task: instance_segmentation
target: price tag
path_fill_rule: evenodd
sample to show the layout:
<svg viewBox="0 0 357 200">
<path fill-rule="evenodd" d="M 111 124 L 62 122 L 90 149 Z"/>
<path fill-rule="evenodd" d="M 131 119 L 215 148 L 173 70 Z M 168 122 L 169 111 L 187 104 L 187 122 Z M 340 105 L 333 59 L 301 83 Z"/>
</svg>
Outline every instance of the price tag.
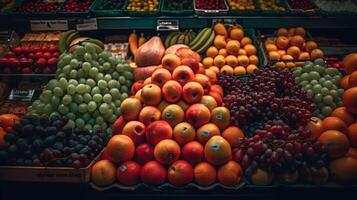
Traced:
<svg viewBox="0 0 357 200">
<path fill-rule="evenodd" d="M 157 31 L 174 31 L 179 30 L 179 20 L 158 20 L 157 23 Z"/>
<path fill-rule="evenodd" d="M 58 30 L 59 31 L 68 30 L 68 20 L 30 20 L 30 24 L 32 32 L 33 31 L 54 31 Z"/>
<path fill-rule="evenodd" d="M 213 19 L 212 22 L 213 25 L 219 22 L 220 23 L 222 23 L 226 25 L 232 25 L 239 24 L 238 21 L 238 19 Z"/>
<path fill-rule="evenodd" d="M 83 31 L 98 30 L 98 28 L 97 19 L 95 18 L 91 18 L 87 19 L 79 19 L 77 22 L 76 29 L 79 31 Z"/>
<path fill-rule="evenodd" d="M 32 101 L 33 96 L 34 98 L 35 91 L 34 89 L 28 90 L 24 90 L 12 89 L 8 98 L 8 100 L 13 101 L 20 101 L 25 102 Z"/>
</svg>

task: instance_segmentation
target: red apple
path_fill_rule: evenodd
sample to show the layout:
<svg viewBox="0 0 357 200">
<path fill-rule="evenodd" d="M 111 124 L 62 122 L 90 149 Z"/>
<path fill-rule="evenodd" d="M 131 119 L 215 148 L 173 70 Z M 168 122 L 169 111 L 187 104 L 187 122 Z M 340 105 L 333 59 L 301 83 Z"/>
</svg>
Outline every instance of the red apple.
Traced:
<svg viewBox="0 0 357 200">
<path fill-rule="evenodd" d="M 107 150 L 105 149 L 104 149 L 102 154 L 100 158 L 102 160 L 107 160 L 111 161 L 110 158 L 110 157 Z"/>
<path fill-rule="evenodd" d="M 31 52 L 31 53 L 28 54 L 28 58 L 34 59 L 35 58 L 35 54 Z"/>
<path fill-rule="evenodd" d="M 137 163 L 133 161 L 126 161 L 119 166 L 116 175 L 116 177 L 119 182 L 120 183 L 124 185 L 128 185 L 128 186 L 137 184 L 140 179 L 141 170 L 141 166 Z"/>
<path fill-rule="evenodd" d="M 202 161 L 204 156 L 204 149 L 202 145 L 198 142 L 196 141 L 192 141 L 188 143 L 182 148 L 182 155 L 183 159 L 189 162 L 193 165 L 194 165 Z"/>
<path fill-rule="evenodd" d="M 133 84 L 131 87 L 131 94 L 133 95 L 137 94 L 135 93 L 140 90 L 144 85 L 144 80 L 141 80 L 137 81 L 134 83 Z"/>
<path fill-rule="evenodd" d="M 50 67 L 56 67 L 57 62 L 57 58 L 51 57 L 53 58 L 48 59 L 48 61 L 47 62 Z"/>
<path fill-rule="evenodd" d="M 23 48 L 22 46 L 22 51 L 27 54 L 28 54 L 32 51 L 31 50 L 29 47 L 25 46 Z"/>
<path fill-rule="evenodd" d="M 42 46 L 41 51 L 44 52 L 48 51 L 50 49 L 46 46 Z"/>
<path fill-rule="evenodd" d="M 42 54 L 41 50 L 42 52 L 42 48 L 38 46 L 33 46 L 35 47 L 31 47 L 31 51 L 37 53 L 37 52 L 41 52 Z"/>
<path fill-rule="evenodd" d="M 146 141 L 150 144 L 155 145 L 159 142 L 165 139 L 169 139 L 172 138 L 172 129 L 169 123 L 163 120 L 159 120 L 153 122 L 146 127 Z"/>
<path fill-rule="evenodd" d="M 27 74 L 31 73 L 31 68 L 29 67 L 24 67 L 26 68 L 22 68 L 21 71 L 22 74 Z"/>
<path fill-rule="evenodd" d="M 136 147 L 135 154 L 135 161 L 142 165 L 152 160 L 153 160 L 153 148 L 150 144 L 144 143 Z"/>
<path fill-rule="evenodd" d="M 141 179 L 143 183 L 151 185 L 159 185 L 164 183 L 166 179 L 166 170 L 159 162 L 155 161 L 149 161 L 151 162 L 147 162 L 142 168 L 141 173 Z"/>
<path fill-rule="evenodd" d="M 50 45 L 48 49 L 48 52 L 49 50 L 52 54 L 53 53 L 57 52 L 58 49 L 56 45 Z"/>
<path fill-rule="evenodd" d="M 16 56 L 14 52 L 10 51 L 6 54 L 6 58 L 15 58 Z"/>
<path fill-rule="evenodd" d="M 51 54 L 50 52 L 47 52 L 43 53 L 43 58 L 48 59 L 50 59 L 52 55 Z"/>
<path fill-rule="evenodd" d="M 38 59 L 43 58 L 43 53 L 41 52 L 36 52 L 35 54 L 35 58 Z"/>
<path fill-rule="evenodd" d="M 199 69 L 199 62 L 195 61 L 197 60 L 193 58 L 183 58 L 185 59 L 181 60 L 181 64 L 184 65 L 188 66 L 189 67 L 193 70 L 194 73 L 197 73 Z"/>
<path fill-rule="evenodd" d="M 186 84 L 188 82 L 192 81 L 194 78 L 194 73 L 190 67 L 182 65 L 174 69 L 173 74 L 172 72 L 172 77 L 175 81 L 179 82 L 182 86 Z"/>
<path fill-rule="evenodd" d="M 13 52 L 17 55 L 23 54 L 23 51 L 21 47 L 17 47 L 13 49 Z"/>
<path fill-rule="evenodd" d="M 186 102 L 190 104 L 197 103 L 201 101 L 202 97 L 204 94 L 204 89 L 200 83 L 194 82 L 187 82 L 183 87 L 182 92 L 183 98 Z"/>
<path fill-rule="evenodd" d="M 170 183 L 176 186 L 183 186 L 188 184 L 192 182 L 193 180 L 193 169 L 191 165 L 191 164 L 184 160 L 179 160 L 175 162 L 169 167 L 167 174 L 168 179 Z"/>
<path fill-rule="evenodd" d="M 47 60 L 45 58 L 41 58 L 37 60 L 35 64 L 36 66 L 41 68 L 46 66 L 47 64 Z"/>
<path fill-rule="evenodd" d="M 52 56 L 58 58 L 60 56 L 60 52 L 57 51 L 53 53 Z"/>
</svg>

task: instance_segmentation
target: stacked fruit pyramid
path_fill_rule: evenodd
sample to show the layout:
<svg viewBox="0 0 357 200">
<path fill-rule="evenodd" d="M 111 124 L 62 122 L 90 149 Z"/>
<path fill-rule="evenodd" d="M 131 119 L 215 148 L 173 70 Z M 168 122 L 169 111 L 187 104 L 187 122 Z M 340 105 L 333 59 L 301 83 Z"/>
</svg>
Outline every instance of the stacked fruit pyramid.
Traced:
<svg viewBox="0 0 357 200">
<path fill-rule="evenodd" d="M 239 186 L 241 174 L 241 168 L 239 164 L 232 160 L 232 147 L 245 134 L 238 128 L 230 125 L 230 111 L 222 105 L 223 89 L 216 82 L 215 76 L 210 78 L 204 73 L 199 73 L 199 64 L 200 58 L 195 57 L 193 51 L 188 48 L 181 48 L 175 52 L 164 56 L 160 67 L 153 72 L 151 76 L 144 81 L 138 81 L 132 85 L 133 96 L 128 98 L 123 101 L 120 108 L 122 116 L 114 123 L 113 132 L 114 136 L 108 142 L 101 161 L 97 162 L 92 169 L 92 181 L 99 186 L 111 185 L 116 179 L 119 184 L 129 186 L 141 183 L 152 185 L 163 185 L 166 181 L 175 186 L 183 186 L 193 182 L 201 186 L 208 186 L 218 182 L 229 187 Z"/>
</svg>

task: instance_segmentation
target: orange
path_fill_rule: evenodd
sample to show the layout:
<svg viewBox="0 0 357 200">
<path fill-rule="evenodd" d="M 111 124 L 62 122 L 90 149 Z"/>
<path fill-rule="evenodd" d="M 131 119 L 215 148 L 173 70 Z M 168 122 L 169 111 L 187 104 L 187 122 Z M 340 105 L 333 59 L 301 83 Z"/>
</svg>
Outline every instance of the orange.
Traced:
<svg viewBox="0 0 357 200">
<path fill-rule="evenodd" d="M 288 30 L 285 28 L 279 28 L 276 34 L 278 36 L 288 36 Z"/>
<path fill-rule="evenodd" d="M 222 137 L 226 139 L 229 143 L 230 144 L 232 149 L 236 147 L 238 147 L 239 141 L 239 140 L 244 138 L 244 134 L 242 130 L 239 128 L 235 126 L 231 126 L 227 128 L 222 132 Z"/>
<path fill-rule="evenodd" d="M 286 68 L 287 68 L 291 69 L 296 67 L 295 63 L 293 62 L 286 62 Z"/>
<path fill-rule="evenodd" d="M 311 137 L 314 138 L 318 138 L 324 131 L 322 124 L 322 120 L 316 117 L 312 117 L 309 122 L 308 122 L 306 127 L 311 133 Z"/>
<path fill-rule="evenodd" d="M 302 27 L 296 27 L 295 29 L 295 33 L 294 31 L 295 35 L 298 35 L 304 37 L 306 33 L 305 34 L 305 29 Z"/>
<path fill-rule="evenodd" d="M 194 168 L 194 179 L 197 184 L 201 186 L 208 186 L 216 182 L 216 169 L 210 164 L 206 162 L 200 162 L 202 163 L 198 163 Z"/>
<path fill-rule="evenodd" d="M 157 143 L 154 149 L 154 156 L 156 160 L 162 164 L 168 165 L 171 164 L 179 159 L 181 154 L 181 149 L 177 142 L 171 139 L 164 139 Z"/>
<path fill-rule="evenodd" d="M 255 46 L 251 44 L 248 44 L 244 46 L 244 50 L 246 51 L 248 56 L 252 55 L 256 55 L 256 51 L 257 51 Z"/>
<path fill-rule="evenodd" d="M 239 49 L 240 49 L 240 45 L 239 41 L 235 40 L 231 40 L 227 42 L 226 49 L 228 54 L 233 55 L 238 55 Z"/>
<path fill-rule="evenodd" d="M 250 64 L 253 64 L 258 65 L 259 64 L 259 60 L 257 56 L 255 55 L 251 55 L 250 57 L 249 55 L 249 60 Z"/>
<path fill-rule="evenodd" d="M 268 52 L 273 51 L 277 51 L 278 49 L 276 45 L 274 44 L 268 44 L 265 46 Z"/>
<path fill-rule="evenodd" d="M 298 60 L 310 60 L 310 54 L 307 52 L 303 52 L 299 55 Z"/>
<path fill-rule="evenodd" d="M 281 69 L 286 67 L 285 62 L 281 61 L 277 62 L 273 65 L 276 67 Z"/>
<path fill-rule="evenodd" d="M 276 46 L 280 49 L 284 50 L 288 48 L 289 46 L 289 39 L 287 37 L 283 36 L 279 36 L 276 41 Z M 275 50 L 277 50 L 276 48 Z"/>
<path fill-rule="evenodd" d="M 319 48 L 318 47 L 317 43 L 313 41 L 308 41 L 307 43 L 306 41 L 305 50 L 306 51 L 310 53 L 315 49 Z"/>
<path fill-rule="evenodd" d="M 300 54 L 300 49 L 296 46 L 292 46 L 287 49 L 287 54 L 292 56 L 294 59 L 298 59 L 298 58 Z"/>
<path fill-rule="evenodd" d="M 220 67 L 224 66 L 225 62 L 226 61 L 224 56 L 220 55 L 217 55 L 214 59 L 214 65 L 220 68 Z"/>
<path fill-rule="evenodd" d="M 326 131 L 321 134 L 318 140 L 327 148 L 327 152 L 331 158 L 336 158 L 344 156 L 348 151 L 350 144 L 348 139 L 346 135 L 339 131 L 333 130 L 328 130 L 330 131 Z"/>
<path fill-rule="evenodd" d="M 294 36 L 295 34 L 295 28 L 289 28 L 288 32 L 288 36 Z"/>
<path fill-rule="evenodd" d="M 209 68 L 211 70 L 215 72 L 215 73 L 219 73 L 220 71 L 220 69 L 218 67 L 214 66 L 213 66 Z"/>
<path fill-rule="evenodd" d="M 239 49 L 238 55 L 247 55 L 247 52 L 243 49 Z"/>
<path fill-rule="evenodd" d="M 258 69 L 256 65 L 252 64 L 249 64 L 246 69 L 247 73 L 250 74 L 254 72 L 254 71 Z"/>
<path fill-rule="evenodd" d="M 346 107 L 348 111 L 354 114 L 357 114 L 357 100 L 356 102 L 357 96 L 357 87 L 353 87 L 344 91 L 343 96 L 343 102 Z"/>
<path fill-rule="evenodd" d="M 230 38 L 235 40 L 239 40 L 240 41 L 244 36 L 244 31 L 242 29 L 238 28 L 233 28 L 230 32 Z"/>
<path fill-rule="evenodd" d="M 349 75 L 349 82 L 348 87 L 357 87 L 357 71 L 354 72 Z"/>
<path fill-rule="evenodd" d="M 347 75 L 343 77 L 340 82 L 341 87 L 345 90 L 347 90 L 349 87 L 349 76 L 351 75 Z"/>
<path fill-rule="evenodd" d="M 304 43 L 305 41 L 303 37 L 299 35 L 296 35 L 292 37 L 290 41 L 291 46 L 296 46 L 300 48 L 301 50 L 302 48 L 304 45 Z"/>
<path fill-rule="evenodd" d="M 239 56 L 238 57 L 238 61 L 239 65 L 244 66 L 248 66 L 249 64 L 249 58 L 245 55 L 241 55 Z"/>
<path fill-rule="evenodd" d="M 348 134 L 350 141 L 352 147 L 357 147 L 357 123 L 353 123 L 355 124 L 351 124 L 348 128 Z"/>
<path fill-rule="evenodd" d="M 213 66 L 214 60 L 212 57 L 205 57 L 202 61 L 202 63 L 205 68 L 209 68 L 209 67 Z"/>
<path fill-rule="evenodd" d="M 222 49 L 226 47 L 226 44 L 225 37 L 221 35 L 216 35 L 213 44 L 214 42 L 214 46 L 218 49 Z"/>
<path fill-rule="evenodd" d="M 322 50 L 320 49 L 314 49 L 313 51 L 312 49 L 311 55 L 311 59 L 314 60 L 318 58 L 323 58 L 324 56 L 324 54 Z"/>
<path fill-rule="evenodd" d="M 273 38 L 267 38 L 264 43 L 265 47 L 266 46 L 269 44 L 274 44 L 275 46 L 275 42 Z M 243 44 L 243 46 L 244 46 L 244 45 Z"/>
<path fill-rule="evenodd" d="M 278 50 L 277 52 L 280 56 L 281 57 L 284 55 L 286 55 L 286 51 L 284 50 Z"/>
<path fill-rule="evenodd" d="M 220 49 L 218 53 L 218 54 L 224 56 L 225 58 L 228 54 L 226 49 L 224 48 L 225 49 Z"/>
<path fill-rule="evenodd" d="M 210 138 L 217 135 L 221 135 L 219 128 L 214 124 L 213 123 L 209 123 L 200 127 L 197 131 L 197 140 L 203 145 L 205 145 Z"/>
<path fill-rule="evenodd" d="M 348 126 L 353 123 L 354 119 L 353 115 L 349 112 L 347 111 L 346 107 L 340 107 L 338 108 L 337 108 L 332 112 L 330 116 L 339 118 L 340 119 L 345 122 L 346 125 Z"/>
<path fill-rule="evenodd" d="M 276 51 L 270 51 L 269 54 L 270 59 L 275 60 L 279 60 L 280 58 L 280 56 L 278 52 Z"/>
<path fill-rule="evenodd" d="M 232 67 L 234 67 L 238 65 L 238 61 L 236 56 L 230 55 L 229 55 L 225 58 L 226 60 L 226 64 Z"/>
<path fill-rule="evenodd" d="M 234 75 L 239 75 L 237 76 L 244 75 L 246 74 L 246 69 L 242 66 L 237 66 L 239 67 L 235 67 L 234 70 Z"/>
<path fill-rule="evenodd" d="M 352 72 L 357 71 L 357 53 L 352 53 L 344 57 L 343 61 L 343 65 L 346 73 L 349 74 L 354 73 Z"/>
<path fill-rule="evenodd" d="M 230 145 L 223 137 L 217 135 L 212 137 L 207 141 L 204 150 L 205 159 L 210 163 L 214 165 L 221 165 L 226 163 L 232 159 L 232 151 Z"/>
<path fill-rule="evenodd" d="M 335 180 L 341 183 L 354 183 L 357 179 L 357 159 L 356 159 L 352 157 L 343 157 L 332 161 L 329 166 L 330 173 L 330 177 L 331 177 Z"/>
<path fill-rule="evenodd" d="M 240 166 L 237 162 L 233 161 L 229 161 L 229 162 L 219 168 L 217 174 L 217 178 L 219 182 L 220 183 L 226 186 L 235 186 L 239 184 L 242 174 L 242 170 Z"/>
<path fill-rule="evenodd" d="M 231 66 L 227 65 L 224 65 L 220 70 L 221 73 L 225 72 L 225 73 L 233 75 L 234 71 L 234 70 Z"/>
<path fill-rule="evenodd" d="M 252 44 L 252 40 L 248 37 L 243 37 L 241 41 L 240 42 L 242 47 L 243 45 L 243 47 L 248 44 Z"/>
<path fill-rule="evenodd" d="M 294 60 L 294 58 L 290 55 L 283 55 L 281 58 L 281 60 L 288 61 Z"/>
<path fill-rule="evenodd" d="M 217 54 L 218 56 L 218 49 L 216 47 L 212 46 L 210 47 L 206 50 L 206 56 L 209 57 L 214 58 Z"/>
<path fill-rule="evenodd" d="M 101 186 L 105 186 L 110 185 L 115 182 L 116 172 L 116 167 L 114 164 L 107 160 L 101 160 L 96 163 L 93 166 L 91 170 L 91 181 L 96 185 Z"/>
<path fill-rule="evenodd" d="M 345 122 L 344 121 L 337 117 L 326 117 L 322 122 L 323 127 L 325 131 L 328 130 L 336 130 L 340 131 L 344 133 L 347 131 L 347 126 Z"/>
<path fill-rule="evenodd" d="M 114 135 L 109 141 L 106 147 L 106 152 L 107 150 L 108 155 L 111 159 L 113 161 L 117 163 L 129 160 L 133 158 L 135 151 L 135 146 L 131 138 L 125 135 Z"/>
</svg>

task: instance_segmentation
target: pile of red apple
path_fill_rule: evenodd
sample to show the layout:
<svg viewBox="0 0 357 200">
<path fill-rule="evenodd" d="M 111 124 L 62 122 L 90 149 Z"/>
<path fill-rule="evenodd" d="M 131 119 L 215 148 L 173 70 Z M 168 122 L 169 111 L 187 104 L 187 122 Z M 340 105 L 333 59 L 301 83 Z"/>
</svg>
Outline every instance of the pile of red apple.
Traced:
<svg viewBox="0 0 357 200">
<path fill-rule="evenodd" d="M 291 8 L 293 9 L 308 10 L 315 9 L 317 8 L 316 5 L 311 2 L 311 0 L 288 0 L 288 2 Z"/>
<path fill-rule="evenodd" d="M 84 12 L 88 11 L 90 7 L 92 4 L 93 0 L 80 0 L 82 1 L 74 0 L 67 0 L 63 7 L 63 11 L 66 12 Z"/>
<path fill-rule="evenodd" d="M 28 12 L 47 13 L 56 12 L 58 9 L 60 5 L 60 2 L 58 1 L 53 1 L 37 0 L 27 0 L 14 9 L 14 12 L 19 12 L 23 13 Z"/>
<path fill-rule="evenodd" d="M 216 10 L 225 9 L 225 5 L 224 0 L 195 0 L 196 8 L 199 9 L 212 10 Z"/>
<path fill-rule="evenodd" d="M 32 45 L 26 46 L 22 45 L 14 48 L 10 51 L 2 58 L 0 60 L 0 69 L 1 73 L 6 74 L 29 74 L 33 73 L 42 74 L 50 74 L 55 73 L 56 69 L 57 61 L 58 56 L 59 57 L 60 53 L 56 45 L 52 44 L 48 45 L 34 44 L 30 44 Z"/>
<path fill-rule="evenodd" d="M 328 56 L 330 57 L 326 57 L 325 60 L 328 67 L 332 67 L 338 69 L 343 70 L 343 64 L 342 60 L 334 56 Z"/>
<path fill-rule="evenodd" d="M 110 185 L 116 181 L 121 185 L 130 186 L 142 183 L 149 185 L 160 185 L 167 182 L 175 186 L 183 186 L 192 183 L 205 187 L 218 183 L 228 187 L 235 187 L 239 185 L 242 172 L 239 164 L 233 160 L 233 150 L 238 143 L 239 139 L 244 137 L 243 133 L 237 126 L 231 126 L 230 111 L 222 105 L 223 90 L 217 83 L 216 73 L 204 69 L 203 65 L 199 63 L 201 59 L 198 53 L 193 51 L 187 47 L 177 48 L 173 44 L 166 52 L 156 70 L 147 79 L 137 81 L 132 85 L 131 92 L 133 96 L 125 99 L 120 106 L 121 116 L 114 122 L 112 130 L 113 136 L 107 144 L 102 156 L 102 160 L 96 163 L 92 168 L 91 176 L 94 184 L 98 186 Z"/>
</svg>

